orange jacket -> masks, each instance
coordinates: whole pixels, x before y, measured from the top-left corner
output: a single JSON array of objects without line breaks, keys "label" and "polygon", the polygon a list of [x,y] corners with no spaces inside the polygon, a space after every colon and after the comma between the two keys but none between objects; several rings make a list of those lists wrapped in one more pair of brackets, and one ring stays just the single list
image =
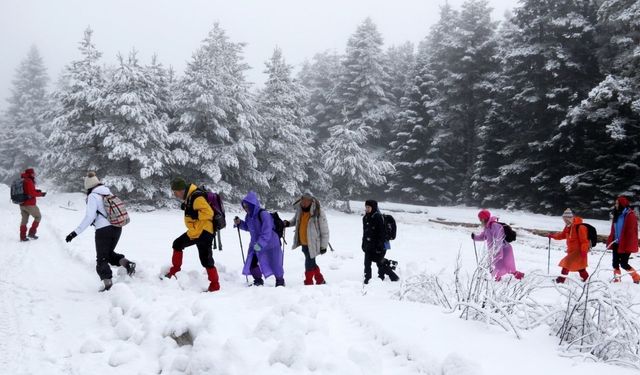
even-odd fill
[{"label": "orange jacket", "polygon": [[550,237],[557,240],[561,240],[566,239],[567,245],[567,255],[560,261],[559,266],[575,272],[584,269],[588,266],[587,255],[590,246],[590,242],[588,236],[588,229],[584,226],[578,226],[578,224],[582,224],[582,218],[575,216],[571,225],[565,227],[562,232],[554,233]]}]

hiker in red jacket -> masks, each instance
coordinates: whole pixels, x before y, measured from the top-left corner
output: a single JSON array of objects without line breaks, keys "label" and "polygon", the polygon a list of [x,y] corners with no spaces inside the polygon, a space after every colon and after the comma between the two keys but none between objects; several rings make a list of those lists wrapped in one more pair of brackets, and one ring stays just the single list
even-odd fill
[{"label": "hiker in red jacket", "polygon": [[640,283],[640,277],[634,268],[630,266],[628,262],[631,253],[638,253],[638,229],[637,218],[634,211],[630,206],[629,200],[623,196],[616,198],[613,214],[611,229],[607,242],[607,248],[612,250],[612,264],[614,271],[614,277],[613,282],[619,282],[621,277],[621,272],[620,267],[626,270],[631,276],[634,283]]},{"label": "hiker in red jacket", "polygon": [[[30,239],[38,239],[37,230],[41,220],[41,214],[36,202],[36,197],[45,197],[47,193],[35,188],[35,178],[36,174],[33,168],[28,168],[20,175],[23,180],[23,186],[24,192],[29,198],[20,204],[21,219],[20,232],[20,241],[27,241]],[[29,216],[32,216],[34,219],[28,232],[27,231],[27,227]]]}]

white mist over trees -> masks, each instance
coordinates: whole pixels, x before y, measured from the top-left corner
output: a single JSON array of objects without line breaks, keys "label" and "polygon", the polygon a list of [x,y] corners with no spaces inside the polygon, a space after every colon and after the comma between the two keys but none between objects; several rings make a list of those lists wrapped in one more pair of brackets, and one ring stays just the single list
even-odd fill
[{"label": "white mist over trees", "polygon": [[[383,38],[370,18],[355,26],[344,51],[318,51],[296,74],[286,62],[286,52],[276,48],[267,63],[268,82],[258,91],[245,80],[244,44],[230,40],[221,25],[215,24],[180,75],[162,65],[160,56],[141,64],[133,52],[114,66],[103,66],[89,28],[79,44],[80,57],[67,66],[50,97],[46,92],[47,74],[35,48],[17,69],[9,109],[2,118],[0,177],[7,182],[22,169],[33,165],[64,190],[77,190],[85,170],[94,169],[120,193],[137,202],[161,206],[168,196],[168,180],[179,174],[196,183],[205,183],[234,200],[255,189],[270,206],[286,206],[308,188],[324,199],[374,198],[437,205],[465,204],[555,212],[568,206],[584,213],[604,215],[616,194],[637,195],[640,191],[640,21],[640,0],[600,0],[520,1],[519,6],[500,24],[491,19],[487,0],[467,0],[458,10],[447,4],[427,36],[415,46],[409,42],[384,49]],[[47,139],[45,151],[36,145]]]}]

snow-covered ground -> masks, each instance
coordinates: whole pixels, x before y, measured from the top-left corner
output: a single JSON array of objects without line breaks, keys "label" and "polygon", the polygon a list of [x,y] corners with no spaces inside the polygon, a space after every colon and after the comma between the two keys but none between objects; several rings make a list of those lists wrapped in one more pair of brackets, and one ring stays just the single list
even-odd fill
[{"label": "snow-covered ground", "polygon": [[[194,248],[185,249],[184,266],[177,280],[160,280],[158,276],[169,265],[172,240],[184,231],[181,211],[164,210],[146,213],[131,212],[132,223],[125,227],[117,250],[138,263],[137,274],[131,279],[120,269],[115,273],[113,290],[98,294],[100,282],[96,274],[92,228],[67,245],[63,238],[79,223],[85,211],[83,194],[51,194],[38,202],[44,215],[38,241],[18,242],[19,209],[7,200],[0,202],[3,224],[0,228],[2,259],[0,266],[0,374],[348,374],[537,374],[636,374],[631,369],[561,357],[557,339],[546,325],[522,333],[522,340],[496,326],[461,319],[455,314],[447,314],[441,307],[400,300],[394,295],[402,285],[376,279],[362,292],[361,214],[328,213],[333,251],[317,259],[328,283],[322,286],[303,286],[303,254],[287,249],[285,255],[286,288],[275,288],[273,279],[268,279],[265,287],[248,287],[241,273],[242,261],[237,232],[232,227],[222,231],[223,251],[213,251],[223,289],[216,293],[201,293],[209,285]],[[472,273],[476,263],[469,228],[442,225],[429,219],[476,223],[476,208],[421,207],[382,203],[380,208],[391,211],[398,223],[398,236],[387,256],[400,262],[398,270],[402,280],[424,271],[441,275],[443,280],[451,279],[458,251],[462,251],[462,271]],[[525,273],[547,270],[547,239],[520,231],[514,246],[518,268]],[[563,224],[560,218],[525,213],[497,211],[502,220],[519,227],[560,230]],[[557,263],[563,255],[564,243],[556,242],[551,249],[551,275],[558,273]],[[627,279],[616,287],[640,297],[639,288]],[[194,344],[179,346],[173,338],[188,332]],[[591,220],[601,234],[608,232],[608,222]],[[8,187],[0,184],[0,196],[9,197]],[[595,275],[604,280],[610,276],[608,271]],[[246,247],[250,239],[243,233],[243,243]],[[590,264],[595,264],[598,255],[591,255]],[[353,207],[363,208],[359,201]],[[606,266],[611,256],[605,255]]]}]

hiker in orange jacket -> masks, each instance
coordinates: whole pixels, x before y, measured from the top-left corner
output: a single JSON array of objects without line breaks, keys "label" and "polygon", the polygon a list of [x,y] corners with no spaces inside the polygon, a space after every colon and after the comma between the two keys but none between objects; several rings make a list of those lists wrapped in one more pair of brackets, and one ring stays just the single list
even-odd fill
[{"label": "hiker in orange jacket", "polygon": [[563,213],[562,217],[566,225],[563,231],[555,233],[551,233],[547,236],[552,239],[559,240],[566,239],[567,245],[567,255],[558,263],[561,268],[561,275],[556,278],[556,283],[564,283],[569,272],[579,272],[582,281],[586,281],[589,275],[586,269],[588,265],[588,251],[590,247],[590,241],[588,237],[588,230],[585,226],[581,225],[583,221],[581,217],[575,216],[568,207]]}]

